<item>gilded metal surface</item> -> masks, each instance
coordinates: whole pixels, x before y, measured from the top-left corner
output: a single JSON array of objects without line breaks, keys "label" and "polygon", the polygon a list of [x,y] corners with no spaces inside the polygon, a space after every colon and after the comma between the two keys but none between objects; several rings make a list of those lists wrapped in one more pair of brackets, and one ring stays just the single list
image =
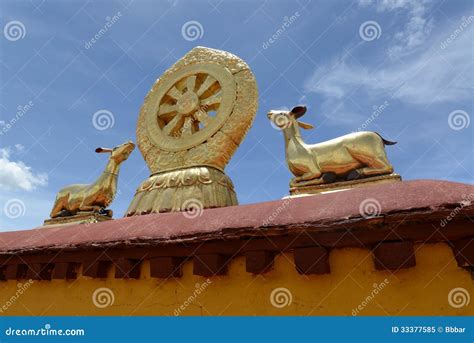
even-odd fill
[{"label": "gilded metal surface", "polygon": [[[182,210],[186,200],[197,199],[202,208],[227,206],[238,204],[230,179],[224,173],[224,169],[246,134],[256,116],[258,96],[256,81],[248,65],[238,57],[227,52],[203,47],[196,47],[178,61],[157,80],[146,97],[137,122],[137,144],[152,174],[139,188],[127,211],[127,216],[153,212],[176,211]],[[209,182],[201,182],[209,177]]]},{"label": "gilded metal surface", "polygon": [[396,143],[388,141],[375,132],[356,132],[317,144],[306,144],[302,139],[299,128],[309,129],[313,126],[298,120],[306,111],[306,107],[299,106],[289,111],[270,111],[267,116],[284,132],[286,159],[289,169],[295,175],[290,182],[290,188],[295,192],[299,189],[336,182],[356,180],[376,176],[393,174],[393,168],[388,160],[385,150],[385,145],[392,145]]},{"label": "gilded metal surface", "polygon": [[105,214],[100,214],[96,212],[89,211],[87,212],[79,212],[74,215],[65,217],[58,217],[45,220],[43,225],[48,227],[55,226],[64,226],[78,224],[89,224],[101,222],[109,220],[112,220],[112,217]]},{"label": "gilded metal surface", "polygon": [[144,105],[146,114],[145,119],[149,136],[154,145],[162,150],[175,152],[192,148],[205,141],[219,130],[232,112],[236,94],[236,87],[234,78],[228,69],[216,64],[197,63],[183,67],[164,82],[154,95],[155,101],[146,101]]},{"label": "gilded metal surface", "polygon": [[237,200],[231,180],[221,171],[211,167],[194,167],[179,170],[161,173],[153,175],[142,183],[137,190],[134,198],[127,211],[127,216],[145,214],[153,212],[164,212],[190,210],[198,210],[204,207],[209,208],[237,205]]},{"label": "gilded metal surface", "polygon": [[223,170],[253,122],[257,109],[258,93],[255,79],[248,65],[238,57],[227,52],[197,46],[177,62],[158,79],[146,97],[139,116],[136,130],[138,146],[152,174],[160,172],[201,165],[214,167]]},{"label": "gilded metal surface", "polygon": [[296,197],[324,193],[346,190],[370,185],[388,183],[401,181],[401,176],[395,173],[391,173],[393,174],[375,176],[363,178],[355,180],[345,181],[338,181],[338,182],[304,186],[294,187],[290,187],[290,197]]},{"label": "gilded metal surface", "polygon": [[74,216],[80,212],[95,213],[102,213],[111,216],[112,210],[104,210],[114,199],[117,189],[117,182],[120,166],[129,156],[136,146],[131,142],[127,142],[112,149],[104,148],[98,148],[95,152],[102,153],[110,153],[109,160],[104,171],[98,179],[93,184],[76,184],[67,186],[61,189],[58,193],[50,215],[51,218]]}]

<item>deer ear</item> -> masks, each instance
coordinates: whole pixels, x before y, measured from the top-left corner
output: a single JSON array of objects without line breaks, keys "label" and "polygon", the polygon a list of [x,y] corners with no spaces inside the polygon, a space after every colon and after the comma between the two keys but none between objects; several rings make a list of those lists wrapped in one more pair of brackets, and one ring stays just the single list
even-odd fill
[{"label": "deer ear", "polygon": [[304,129],[313,129],[314,127],[314,126],[308,123],[298,121],[297,124],[298,122],[298,126]]},{"label": "deer ear", "polygon": [[293,113],[296,119],[300,118],[301,117],[305,114],[307,109],[306,106],[295,106],[291,111],[291,113]]},{"label": "deer ear", "polygon": [[105,148],[99,147],[94,151],[97,153],[112,153],[112,149],[108,148]]}]

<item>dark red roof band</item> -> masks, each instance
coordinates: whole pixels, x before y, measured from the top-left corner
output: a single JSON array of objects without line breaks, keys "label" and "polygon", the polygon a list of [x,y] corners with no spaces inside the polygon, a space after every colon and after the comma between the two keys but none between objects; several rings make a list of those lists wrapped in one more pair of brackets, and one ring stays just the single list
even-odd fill
[{"label": "dark red roof band", "polygon": [[[251,273],[264,273],[272,268],[274,255],[286,251],[294,253],[296,270],[303,274],[321,274],[330,272],[327,257],[330,249],[349,246],[373,249],[375,269],[395,269],[412,267],[416,264],[413,243],[444,241],[451,245],[459,265],[469,269],[473,269],[474,229],[474,186],[465,184],[443,181],[418,180],[376,185],[339,192],[246,205],[204,210],[200,216],[191,219],[180,213],[154,214],[118,219],[95,224],[37,228],[32,230],[0,233],[0,279],[20,279],[33,275],[40,279],[63,278],[75,278],[81,264],[83,276],[105,277],[113,265],[116,278],[140,278],[140,264],[145,259],[150,260],[151,277],[180,277],[183,262],[194,260],[194,274],[205,276],[226,274],[228,262],[237,255],[245,255],[247,263],[246,270]],[[366,214],[363,204],[372,205]]]}]

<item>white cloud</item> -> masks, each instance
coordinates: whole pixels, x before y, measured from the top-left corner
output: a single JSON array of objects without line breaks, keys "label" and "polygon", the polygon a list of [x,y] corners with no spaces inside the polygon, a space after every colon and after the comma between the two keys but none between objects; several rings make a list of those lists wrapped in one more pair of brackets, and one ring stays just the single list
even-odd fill
[{"label": "white cloud", "polygon": [[416,54],[403,62],[388,64],[379,70],[356,63],[349,63],[347,56],[342,57],[328,65],[318,68],[305,84],[306,91],[321,94],[331,99],[341,99],[350,94],[353,90],[358,89],[371,96],[378,96],[382,95],[417,105],[423,105],[468,99],[472,96],[472,84],[474,84],[474,77],[470,71],[472,55],[470,38],[474,32],[472,25],[445,49],[440,49],[440,44],[453,29],[445,29],[431,42],[431,48],[424,52]]},{"label": "white cloud", "polygon": [[17,151],[18,152],[20,153],[24,151],[25,148],[24,147],[22,144],[16,144],[14,145]]},{"label": "white cloud", "polygon": [[375,6],[377,12],[399,12],[404,14],[402,15],[408,19],[401,30],[397,31],[394,36],[394,40],[391,47],[388,51],[391,57],[398,57],[410,54],[423,44],[429,36],[433,28],[433,20],[426,19],[427,11],[431,5],[431,1],[425,0],[385,0],[379,1],[363,0],[359,0],[360,7]]},{"label": "white cloud", "polygon": [[[30,191],[35,189],[39,186],[46,186],[48,182],[48,176],[44,173],[34,173],[31,168],[21,161],[13,161],[10,159],[12,151],[10,148],[0,148],[0,186],[8,190],[23,190]],[[15,147],[18,152],[23,151],[23,146],[17,144]]]}]

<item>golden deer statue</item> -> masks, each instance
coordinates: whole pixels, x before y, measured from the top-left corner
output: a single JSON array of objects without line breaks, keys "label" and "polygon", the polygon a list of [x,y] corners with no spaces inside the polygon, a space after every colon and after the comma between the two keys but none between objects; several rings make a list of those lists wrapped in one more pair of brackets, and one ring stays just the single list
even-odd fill
[{"label": "golden deer statue", "polygon": [[301,136],[299,128],[310,129],[314,126],[297,120],[306,113],[306,106],[298,106],[289,111],[270,111],[267,117],[284,133],[287,165],[294,176],[290,182],[290,187],[302,187],[334,182],[336,180],[351,180],[373,176],[384,175],[393,173],[393,168],[388,160],[385,150],[385,145],[392,145],[397,143],[383,139],[377,132],[357,132],[349,134],[327,141],[311,145],[304,142]]},{"label": "golden deer statue", "polygon": [[135,144],[129,141],[113,148],[97,148],[96,153],[110,153],[109,160],[102,175],[92,184],[76,184],[67,186],[61,189],[58,193],[52,210],[50,216],[51,218],[72,216],[80,212],[92,212],[104,214],[111,217],[113,211],[104,209],[114,200],[117,189],[117,183],[118,175],[121,163],[127,159],[135,147]]}]

